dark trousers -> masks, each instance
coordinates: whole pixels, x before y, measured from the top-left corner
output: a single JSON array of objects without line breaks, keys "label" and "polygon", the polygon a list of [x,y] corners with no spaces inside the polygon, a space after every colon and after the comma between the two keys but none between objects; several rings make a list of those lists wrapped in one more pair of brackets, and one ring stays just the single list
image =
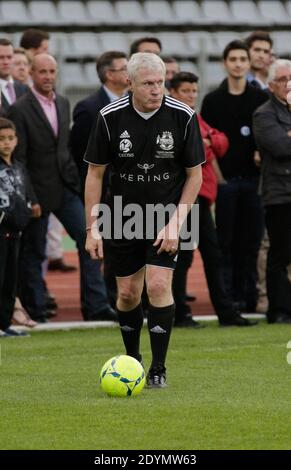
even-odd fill
[{"label": "dark trousers", "polygon": [[[217,237],[215,225],[207,199],[199,196],[199,244],[198,248],[201,253],[211,301],[220,320],[225,320],[230,318],[233,314],[232,300],[225,289],[224,282],[222,264],[222,256]],[[173,293],[176,305],[176,319],[182,319],[190,310],[185,301],[187,272],[192,263],[193,250],[184,250],[179,252],[177,263],[174,274],[173,281]]]},{"label": "dark trousers", "polygon": [[186,302],[186,293],[187,275],[188,271],[191,266],[193,258],[193,250],[181,250],[179,253],[175,269],[173,275],[173,280],[172,285],[173,295],[176,307],[175,313],[175,317],[177,321],[183,319],[191,310],[189,306]]},{"label": "dark trousers", "polygon": [[222,255],[218,241],[216,229],[208,202],[205,198],[201,197],[199,199],[199,244],[198,248],[201,254],[208,286],[210,298],[219,319],[227,319],[233,314],[232,299],[229,295],[225,287],[223,272],[223,262]]},{"label": "dark trousers", "polygon": [[20,234],[0,234],[0,329],[5,330],[10,326],[14,308],[17,286],[18,264],[19,249],[20,243]]},{"label": "dark trousers", "polygon": [[269,308],[267,314],[268,320],[272,322],[276,319],[278,315],[286,314],[291,315],[291,284],[288,278],[287,266],[291,264],[291,203],[288,204],[282,204],[266,206],[266,224],[270,242],[270,246],[267,261],[267,293],[269,304]]},{"label": "dark trousers", "polygon": [[232,178],[225,184],[219,185],[218,190],[218,195],[216,203],[216,222],[218,239],[223,258],[222,259],[225,284],[229,294],[236,300],[241,300],[245,301],[248,309],[255,309],[257,302],[257,258],[261,240],[263,235],[264,221],[261,199],[257,193],[258,187],[258,180],[255,176],[254,178]]},{"label": "dark trousers", "polygon": [[[102,310],[109,308],[103,277],[100,270],[100,265],[99,261],[91,259],[89,255],[85,250],[85,239],[86,239],[84,207],[79,197],[68,189],[64,189],[63,200],[60,208],[53,212],[63,225],[72,239],[76,241],[80,264],[81,309],[85,320],[94,319]],[[34,319],[39,319],[44,317],[46,308],[45,307],[44,284],[42,278],[42,263],[45,258],[46,238],[48,219],[48,213],[38,219],[34,219],[28,226],[23,235],[23,244],[21,252],[21,298],[23,305],[27,308]]]}]

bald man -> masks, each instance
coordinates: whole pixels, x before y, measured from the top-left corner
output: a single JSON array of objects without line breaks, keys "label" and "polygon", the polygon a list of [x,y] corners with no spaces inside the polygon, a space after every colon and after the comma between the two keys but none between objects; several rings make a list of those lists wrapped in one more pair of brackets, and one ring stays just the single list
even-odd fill
[{"label": "bald man", "polygon": [[99,262],[91,259],[85,250],[85,240],[86,236],[84,208],[78,194],[79,190],[79,181],[76,167],[68,149],[70,117],[69,101],[54,92],[57,73],[57,64],[54,58],[48,54],[42,53],[33,58],[31,70],[31,75],[33,84],[31,90],[13,106],[9,109],[9,117],[17,126],[18,144],[16,151],[16,157],[25,163],[29,172],[35,193],[38,199],[38,210],[41,217],[32,221],[24,233],[23,238],[23,247],[20,272],[21,298],[23,304],[33,319],[39,322],[46,322],[46,307],[44,287],[42,276],[41,264],[45,257],[46,236],[49,214],[54,213],[64,226],[70,235],[76,242],[79,253],[81,280],[81,309],[85,320],[115,320],[115,312],[109,307],[104,284],[100,269]]}]

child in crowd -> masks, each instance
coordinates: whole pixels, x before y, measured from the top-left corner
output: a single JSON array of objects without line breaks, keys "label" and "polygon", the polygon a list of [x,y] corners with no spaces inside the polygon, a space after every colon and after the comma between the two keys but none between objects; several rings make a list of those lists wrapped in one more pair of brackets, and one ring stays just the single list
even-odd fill
[{"label": "child in crowd", "polygon": [[0,261],[0,337],[11,337],[26,336],[27,333],[14,330],[10,327],[14,308],[17,286],[18,260],[21,233],[29,221],[32,214],[32,204],[37,202],[30,184],[28,176],[25,169],[21,163],[14,161],[12,155],[17,143],[16,129],[13,123],[7,119],[0,117]]}]

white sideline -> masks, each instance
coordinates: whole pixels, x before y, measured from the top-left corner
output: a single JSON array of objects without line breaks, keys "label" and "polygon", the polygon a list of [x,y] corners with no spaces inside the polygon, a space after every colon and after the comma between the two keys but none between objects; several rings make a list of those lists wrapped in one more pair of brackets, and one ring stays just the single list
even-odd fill
[{"label": "white sideline", "polygon": [[[119,324],[117,322],[107,321],[93,321],[89,322],[81,321],[69,321],[65,322],[51,322],[43,324],[38,324],[35,328],[30,328],[23,326],[18,326],[12,325],[12,328],[18,331],[33,331],[33,332],[66,330],[81,329],[101,328],[106,327],[119,327]],[[218,320],[216,315],[196,315],[192,318],[199,321],[209,321]],[[264,319],[266,315],[260,314],[253,313],[255,314],[249,314],[245,317],[256,319]]]}]

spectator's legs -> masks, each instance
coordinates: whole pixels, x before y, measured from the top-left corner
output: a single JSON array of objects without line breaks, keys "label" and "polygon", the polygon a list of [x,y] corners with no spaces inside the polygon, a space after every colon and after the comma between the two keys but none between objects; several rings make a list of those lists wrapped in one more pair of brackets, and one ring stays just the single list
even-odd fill
[{"label": "spectator's legs", "polygon": [[62,225],[54,215],[55,214],[50,214],[49,218],[49,222],[47,236],[47,256],[49,260],[63,259],[62,237],[63,227]]},{"label": "spectator's legs", "polygon": [[186,302],[186,293],[187,275],[188,271],[191,266],[193,257],[193,250],[181,250],[178,255],[177,264],[173,276],[173,294],[176,307],[175,317],[176,321],[182,320],[188,314],[192,312],[189,306]]},{"label": "spectator's legs", "polygon": [[291,261],[291,204],[280,204],[266,207],[266,224],[270,241],[270,247],[267,262],[267,291],[269,304],[269,308],[267,314],[268,321],[271,323],[276,320],[279,315],[291,315],[291,284],[288,278],[288,267]]},{"label": "spectator's legs", "polygon": [[239,286],[241,286],[242,299],[246,304],[246,311],[255,312],[258,298],[257,283],[258,276],[257,273],[257,259],[260,246],[263,235],[264,225],[264,220],[263,209],[261,199],[258,193],[258,181],[256,177],[252,179],[245,179],[241,181],[240,202],[240,221],[239,226],[241,227],[240,234],[240,239],[244,242],[240,247],[241,258],[242,262],[240,266]]},{"label": "spectator's legs", "polygon": [[218,194],[216,204],[216,220],[217,234],[220,248],[222,252],[222,265],[225,287],[228,295],[232,297],[233,295],[233,245],[235,230],[235,226],[238,207],[239,187],[239,182],[237,179],[233,179],[224,184],[220,184],[218,187]]},{"label": "spectator's legs", "polygon": [[225,320],[233,316],[232,300],[225,291],[222,267],[222,256],[218,241],[214,222],[208,202],[205,198],[200,197],[199,200],[199,232],[199,244],[198,248],[202,257],[211,301],[219,318]]},{"label": "spectator's legs", "polygon": [[100,262],[97,260],[92,260],[85,249],[86,231],[84,207],[79,197],[68,189],[64,189],[63,198],[61,208],[54,212],[56,216],[61,222],[72,239],[76,241],[79,256],[80,266],[81,300],[81,308],[85,320],[92,320],[97,319],[99,314],[109,308],[107,296],[104,282],[100,267]]},{"label": "spectator's legs", "polygon": [[258,256],[257,266],[258,276],[258,301],[256,311],[259,313],[266,313],[268,308],[267,291],[266,282],[267,260],[267,256],[270,245],[266,228],[263,239],[262,240]]},{"label": "spectator's legs", "polygon": [[45,297],[45,288],[42,273],[42,263],[45,258],[46,239],[48,220],[48,215],[44,215],[37,219],[32,219],[28,226],[24,231],[22,237],[20,261],[20,298],[23,305],[30,315],[33,320],[42,321],[45,319],[46,306]]},{"label": "spectator's legs", "polygon": [[0,235],[0,312],[0,329],[5,330],[10,327],[16,297],[18,266],[18,255],[19,253],[20,237],[8,239]]}]

